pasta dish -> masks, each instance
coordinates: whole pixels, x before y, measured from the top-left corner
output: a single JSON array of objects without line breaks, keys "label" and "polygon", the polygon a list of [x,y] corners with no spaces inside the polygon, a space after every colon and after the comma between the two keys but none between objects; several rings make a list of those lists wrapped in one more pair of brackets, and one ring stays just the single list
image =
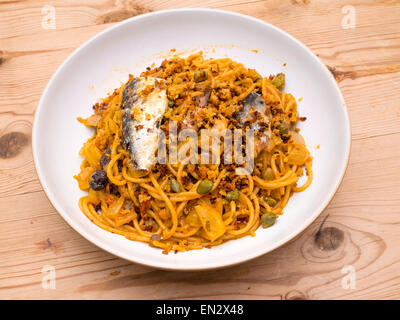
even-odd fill
[{"label": "pasta dish", "polygon": [[[159,67],[148,67],[139,77],[129,76],[129,80],[93,106],[94,112],[88,119],[77,118],[81,123],[94,129],[94,135],[83,144],[80,154],[83,158],[79,173],[75,177],[81,190],[88,193],[79,200],[80,210],[100,228],[135,241],[140,241],[161,249],[163,253],[208,248],[249,235],[254,237],[256,229],[272,227],[278,221],[291,196],[306,189],[312,182],[312,157],[297,127],[298,122],[307,120],[298,114],[296,98],[284,91],[285,75],[281,73],[264,77],[256,71],[228,58],[214,59],[205,57],[200,52],[185,58],[177,56],[164,60]],[[301,176],[306,176],[302,185],[298,181]],[[205,132],[212,133],[203,138]]]}]

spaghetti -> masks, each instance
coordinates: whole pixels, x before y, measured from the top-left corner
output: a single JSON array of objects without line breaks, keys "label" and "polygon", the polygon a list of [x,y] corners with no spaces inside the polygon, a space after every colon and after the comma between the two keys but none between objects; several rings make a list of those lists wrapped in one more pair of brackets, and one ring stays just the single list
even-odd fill
[{"label": "spaghetti", "polygon": [[[125,84],[94,105],[94,114],[86,119],[77,118],[82,123],[95,129],[95,133],[83,146],[80,153],[84,158],[79,173],[75,177],[81,189],[89,193],[79,200],[79,207],[88,218],[104,230],[124,236],[131,240],[145,242],[162,249],[164,253],[207,248],[249,235],[254,236],[257,228],[271,226],[283,211],[293,193],[304,191],[312,182],[312,158],[296,126],[299,120],[306,120],[298,116],[296,99],[289,93],[283,92],[284,74],[263,77],[255,71],[227,58],[219,59],[205,59],[201,52],[192,55],[185,59],[177,56],[163,61],[159,67],[146,69],[140,76],[164,79],[167,87],[168,107],[160,127],[168,135],[168,121],[176,121],[179,129],[190,128],[197,130],[208,128],[244,129],[252,123],[241,124],[235,116],[243,107],[241,102],[252,92],[260,95],[267,105],[270,121],[267,126],[271,131],[271,136],[263,146],[255,145],[256,153],[254,169],[250,175],[240,176],[235,173],[236,164],[224,164],[222,152],[214,156],[221,160],[211,164],[193,164],[188,161],[173,163],[157,164],[149,171],[138,171],[133,168],[129,153],[124,147],[122,141],[122,115],[121,102]],[[94,174],[100,171],[105,172],[106,183],[93,189],[90,184]],[[299,177],[307,174],[307,181],[301,186],[297,185]]]}]

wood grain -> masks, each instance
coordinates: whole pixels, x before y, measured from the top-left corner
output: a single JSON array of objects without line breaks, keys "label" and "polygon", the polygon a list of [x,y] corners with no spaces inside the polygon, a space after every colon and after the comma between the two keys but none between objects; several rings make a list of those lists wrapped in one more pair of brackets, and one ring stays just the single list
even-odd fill
[{"label": "wood grain", "polygon": [[[400,137],[400,2],[391,0],[359,1],[298,0],[268,1],[237,0],[207,1],[189,0],[134,1],[124,0],[50,1],[56,10],[56,30],[42,29],[42,8],[48,1],[3,1],[0,5],[0,299],[60,299],[64,298],[141,299],[211,298],[222,299],[400,299],[400,259],[397,247],[400,243],[400,149],[397,142]],[[160,271],[127,262],[100,250],[71,229],[57,213],[46,198],[36,175],[31,154],[31,129],[35,109],[45,85],[59,64],[78,46],[96,33],[123,19],[147,12],[178,7],[212,7],[244,13],[269,22],[287,31],[310,47],[331,70],[345,97],[352,124],[352,147],[350,163],[344,180],[332,202],[316,221],[299,236],[284,246],[255,260],[224,270],[184,273]],[[57,275],[56,290],[43,290],[41,268],[46,265],[55,266]],[[356,10],[356,29],[341,28],[342,8],[351,4]],[[342,288],[342,267],[353,265],[356,271],[356,289]]]}]

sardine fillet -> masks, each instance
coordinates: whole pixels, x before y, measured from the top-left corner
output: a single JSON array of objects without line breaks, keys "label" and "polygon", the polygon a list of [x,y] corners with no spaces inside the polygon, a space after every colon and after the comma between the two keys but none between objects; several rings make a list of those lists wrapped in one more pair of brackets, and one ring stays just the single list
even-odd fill
[{"label": "sardine fillet", "polygon": [[[259,134],[255,137],[254,141],[255,151],[255,157],[260,154],[263,149],[268,146],[272,133],[270,123],[271,123],[271,119],[267,112],[268,109],[262,96],[255,92],[251,92],[242,102],[243,108],[235,117],[243,124],[248,121],[253,121],[250,128],[253,130],[259,131]],[[254,111],[259,113],[260,117],[257,117],[255,121],[254,120]]]},{"label": "sardine fillet", "polygon": [[127,83],[123,92],[122,103],[123,112],[122,119],[123,141],[124,146],[129,152],[131,156],[133,167],[137,170],[149,170],[156,162],[156,151],[158,147],[158,138],[160,130],[160,123],[167,107],[168,102],[165,88],[160,90],[159,85],[163,80],[149,77],[147,78],[135,78]]}]

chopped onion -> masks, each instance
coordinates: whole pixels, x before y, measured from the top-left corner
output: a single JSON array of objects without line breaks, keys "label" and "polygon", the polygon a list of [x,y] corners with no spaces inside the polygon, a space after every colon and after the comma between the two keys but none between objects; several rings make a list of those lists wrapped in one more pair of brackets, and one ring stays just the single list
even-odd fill
[{"label": "chopped onion", "polygon": [[291,131],[291,136],[295,144],[305,145],[305,142],[302,136],[295,131]]}]

